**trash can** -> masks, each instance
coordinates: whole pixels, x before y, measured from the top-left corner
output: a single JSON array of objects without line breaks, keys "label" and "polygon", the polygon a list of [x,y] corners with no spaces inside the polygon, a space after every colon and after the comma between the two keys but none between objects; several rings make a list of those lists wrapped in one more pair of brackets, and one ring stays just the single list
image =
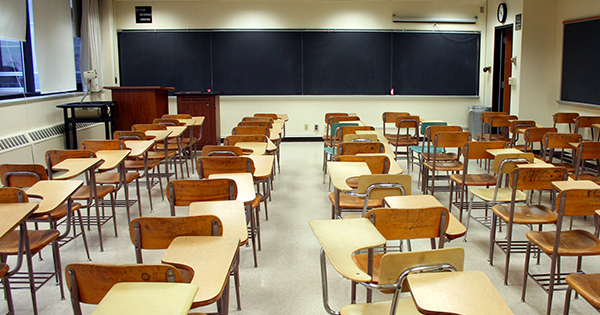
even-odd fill
[{"label": "trash can", "polygon": [[469,123],[468,127],[474,140],[478,134],[489,133],[489,126],[485,126],[485,130],[481,130],[482,128],[480,117],[483,112],[487,112],[491,111],[491,107],[487,106],[482,106],[479,105],[475,106],[470,106],[469,109],[468,123]]}]

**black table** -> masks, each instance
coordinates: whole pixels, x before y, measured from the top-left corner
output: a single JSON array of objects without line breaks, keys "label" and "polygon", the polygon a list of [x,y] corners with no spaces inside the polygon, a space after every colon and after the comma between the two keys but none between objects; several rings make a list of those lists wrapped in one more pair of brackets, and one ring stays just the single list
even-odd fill
[{"label": "black table", "polygon": [[[117,103],[114,101],[96,101],[92,102],[79,102],[60,105],[57,105],[57,108],[62,108],[63,110],[65,126],[65,133],[66,149],[77,148],[77,130],[76,123],[83,122],[104,122],[105,126],[105,133],[106,139],[111,139],[111,136],[114,131],[114,113],[113,106]],[[98,111],[98,116],[89,117],[91,116],[79,117],[76,116],[76,109],[84,109],[82,108],[94,109]],[[70,116],[69,113],[69,108],[70,110]]]}]

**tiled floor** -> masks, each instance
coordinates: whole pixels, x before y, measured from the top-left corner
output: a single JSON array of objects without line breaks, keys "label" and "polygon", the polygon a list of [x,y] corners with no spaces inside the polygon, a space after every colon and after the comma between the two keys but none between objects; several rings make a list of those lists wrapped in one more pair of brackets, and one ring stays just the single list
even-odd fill
[{"label": "tiled floor", "polygon": [[[231,314],[326,314],[322,304],[319,262],[319,245],[308,224],[312,219],[329,219],[331,214],[327,185],[323,184],[323,174],[321,170],[323,144],[318,142],[301,143],[284,141],[281,146],[281,173],[276,176],[272,202],[269,203],[269,221],[265,221],[262,214],[262,251],[258,253],[259,267],[254,269],[252,262],[252,251],[250,247],[241,249],[241,261],[242,311],[236,311],[233,287],[230,308]],[[471,223],[468,242],[458,239],[448,243],[446,247],[464,246],[466,253],[465,270],[479,270],[486,273],[515,314],[545,314],[546,294],[530,280],[528,286],[526,303],[520,302],[523,266],[523,255],[512,255],[509,286],[502,285],[504,256],[496,249],[496,264],[490,267],[487,261],[489,230],[477,223]],[[115,238],[111,226],[107,225],[103,228],[105,252],[99,252],[97,231],[93,228],[88,234],[93,263],[135,263],[134,247],[130,241],[124,208],[118,208],[118,229],[119,237]],[[38,303],[40,314],[72,314],[68,291],[65,284],[65,300],[61,300],[58,288],[50,283],[38,290]],[[330,302],[333,308],[338,310],[349,301],[350,283],[329,267]],[[84,262],[86,259],[82,241],[78,240],[60,249],[63,267],[72,262]],[[168,203],[161,200],[157,187],[154,196],[155,212],[150,214],[145,192],[142,187],[144,216],[169,216]],[[28,290],[13,290],[17,314],[32,314],[31,301]],[[593,314],[593,310],[582,298],[572,302],[571,314]],[[600,272],[600,258],[593,257],[584,260],[584,270],[591,272]],[[43,252],[44,261],[35,261],[37,270],[51,269],[51,252],[46,248]],[[163,251],[144,251],[144,260],[148,263],[159,263]],[[564,303],[564,291],[555,294],[553,314],[561,314]],[[593,220],[575,220],[575,226],[591,229]],[[429,241],[413,241],[413,249],[429,249]],[[541,266],[532,266],[542,271],[549,271],[549,259],[542,258]],[[573,266],[574,259],[563,259],[564,271]],[[442,203],[446,206],[448,193],[435,193]],[[526,229],[516,228],[515,235],[522,239]],[[84,314],[90,314],[95,307],[84,305]],[[212,313],[216,309],[213,305],[199,310]],[[376,294],[376,299],[390,299],[392,296]],[[359,288],[359,301],[364,301],[364,290]],[[0,302],[0,312],[6,313],[6,305]],[[185,215],[188,209],[180,208],[177,215]],[[414,177],[413,194],[419,194]],[[405,168],[405,161],[401,160],[400,165]],[[134,218],[137,210],[131,212]],[[456,207],[452,212],[457,215]]]}]

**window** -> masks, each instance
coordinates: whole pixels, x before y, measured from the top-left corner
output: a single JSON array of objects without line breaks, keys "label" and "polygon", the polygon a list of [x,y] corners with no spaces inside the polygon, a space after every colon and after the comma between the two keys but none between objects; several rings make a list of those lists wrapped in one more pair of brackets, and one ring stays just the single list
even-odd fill
[{"label": "window", "polygon": [[23,52],[20,41],[4,40],[0,39],[0,97],[17,94],[18,95],[25,93]]}]

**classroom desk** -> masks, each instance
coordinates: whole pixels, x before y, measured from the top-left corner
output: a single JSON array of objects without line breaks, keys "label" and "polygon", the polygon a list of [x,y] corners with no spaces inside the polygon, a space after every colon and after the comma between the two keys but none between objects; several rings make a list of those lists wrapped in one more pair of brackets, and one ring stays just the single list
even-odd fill
[{"label": "classroom desk", "polygon": [[129,157],[138,158],[143,158],[143,155],[150,149],[151,149],[154,144],[154,140],[126,140],[125,143],[126,148],[130,149]]},{"label": "classroom desk", "polygon": [[175,266],[184,266],[190,268],[194,273],[191,283],[198,285],[199,288],[193,300],[192,308],[211,304],[221,300],[218,304],[220,315],[226,315],[228,312],[228,285],[229,275],[236,255],[239,249],[239,239],[234,237],[220,236],[184,236],[175,238],[168,247],[162,258],[162,263],[171,264]]},{"label": "classroom desk", "polygon": [[347,180],[348,178],[371,174],[371,172],[366,162],[333,162],[327,162],[328,172],[332,183],[334,187],[334,212],[336,215],[340,213],[339,200],[341,191],[348,192],[352,191],[352,187],[348,186]]},{"label": "classroom desk", "polygon": [[255,171],[253,174],[254,179],[260,180],[265,179],[271,177],[275,158],[275,156],[271,155],[250,155],[249,158],[252,159],[255,167]]},{"label": "classroom desk", "polygon": [[28,203],[0,203],[0,216],[3,220],[0,220],[0,240],[8,233],[14,230],[18,226],[25,222],[26,219],[39,207],[39,203],[35,202]]},{"label": "classroom desk", "polygon": [[290,120],[289,119],[288,114],[277,114],[279,120],[282,120],[284,124],[283,125],[283,137],[287,136],[286,135],[285,123]]},{"label": "classroom desk", "polygon": [[250,150],[253,152],[249,154],[251,155],[264,155],[266,152],[266,148],[267,150],[268,143],[264,142],[238,142],[234,145],[245,150]]},{"label": "classroom desk", "polygon": [[523,151],[513,148],[504,148],[502,149],[490,149],[486,150],[486,152],[494,156],[496,156],[502,154],[517,154],[524,153]]},{"label": "classroom desk", "polygon": [[240,246],[245,245],[248,241],[248,235],[245,211],[243,202],[239,200],[213,201],[194,202],[189,205],[189,216],[206,215],[216,215],[221,220],[223,227],[223,236],[227,236],[237,238],[240,240]]},{"label": "classroom desk", "polygon": [[258,239],[258,250],[261,250],[260,233],[260,227],[258,221],[258,213],[254,211],[252,204],[256,197],[255,187],[254,186],[253,175],[249,173],[226,173],[224,174],[213,174],[209,175],[208,179],[221,178],[227,178],[232,179],[236,182],[237,188],[237,198],[235,199],[243,202],[246,210],[246,214],[250,224],[249,232],[251,237],[254,261],[254,266],[258,268],[257,259],[257,248],[256,239]]},{"label": "classroom desk", "polygon": [[[204,121],[205,117],[203,116],[197,116],[190,119],[178,119],[180,123],[184,123],[187,128],[188,126],[188,132],[189,132],[188,136],[190,141],[189,145],[192,161],[192,172],[195,172],[195,164],[197,149],[197,142],[202,136],[202,129],[201,127]],[[199,126],[199,138],[194,140],[194,128]]]},{"label": "classroom desk", "polygon": [[569,180],[565,181],[554,181],[550,184],[560,191],[574,189],[600,189],[600,186],[593,182],[589,180]]},{"label": "classroom desk", "polygon": [[94,310],[92,315],[123,315],[136,314],[140,315],[161,314],[186,315],[189,311],[194,297],[198,290],[198,286],[194,284],[161,282],[121,282],[114,285],[104,297]]},{"label": "classroom desk", "polygon": [[104,160],[104,162],[98,168],[98,170],[103,172],[112,170],[119,167],[127,156],[130,154],[130,150],[100,150],[96,152],[96,156]]},{"label": "classroom desk", "polygon": [[[408,209],[418,209],[436,207],[445,207],[440,203],[438,199],[431,195],[409,195],[405,196],[392,196],[384,198],[384,202],[389,208]],[[449,210],[449,217],[448,226],[446,232],[446,237],[450,240],[452,240],[462,236],[466,233],[466,228]]]},{"label": "classroom desk", "polygon": [[[126,149],[124,150],[100,150],[96,152],[96,156],[103,159],[104,163],[97,168],[101,172],[95,176],[97,176],[96,181],[102,183],[116,183],[114,173],[108,171],[115,169],[118,171],[118,184],[115,185],[115,191],[118,191],[122,186],[124,189],[125,201],[119,200],[114,200],[115,206],[123,206],[126,208],[128,221],[130,221],[130,207],[135,201],[130,202],[129,197],[129,184],[126,177],[125,160],[130,154],[131,150]],[[137,199],[140,216],[141,214],[141,201]]]},{"label": "classroom desk", "polygon": [[[172,133],[167,137],[170,139],[176,139],[177,145],[177,154],[179,157],[181,174],[184,179],[183,166],[180,161],[183,159],[183,148],[184,150],[183,136],[184,132],[189,129],[187,126],[166,126],[167,130],[172,131]],[[188,178],[189,176],[189,167],[187,163],[187,158],[186,161],[186,167]],[[177,177],[175,168],[175,170],[176,179]]]},{"label": "classroom desk", "polygon": [[[152,140],[156,143],[163,142],[164,149],[165,163],[165,172],[164,176],[167,178],[167,182],[169,181],[169,177],[174,174],[169,173],[168,166],[169,155],[168,154],[168,136],[174,131],[170,130],[148,130],[144,132],[147,136],[151,136],[155,137]],[[175,176],[177,179],[177,173],[175,167]]]},{"label": "classroom desk", "polygon": [[424,314],[452,314],[475,315],[504,315],[513,314],[509,307],[504,301],[489,279],[483,272],[477,271],[467,271],[465,272],[443,272],[412,274],[408,275],[407,279],[413,299],[418,310]]}]

